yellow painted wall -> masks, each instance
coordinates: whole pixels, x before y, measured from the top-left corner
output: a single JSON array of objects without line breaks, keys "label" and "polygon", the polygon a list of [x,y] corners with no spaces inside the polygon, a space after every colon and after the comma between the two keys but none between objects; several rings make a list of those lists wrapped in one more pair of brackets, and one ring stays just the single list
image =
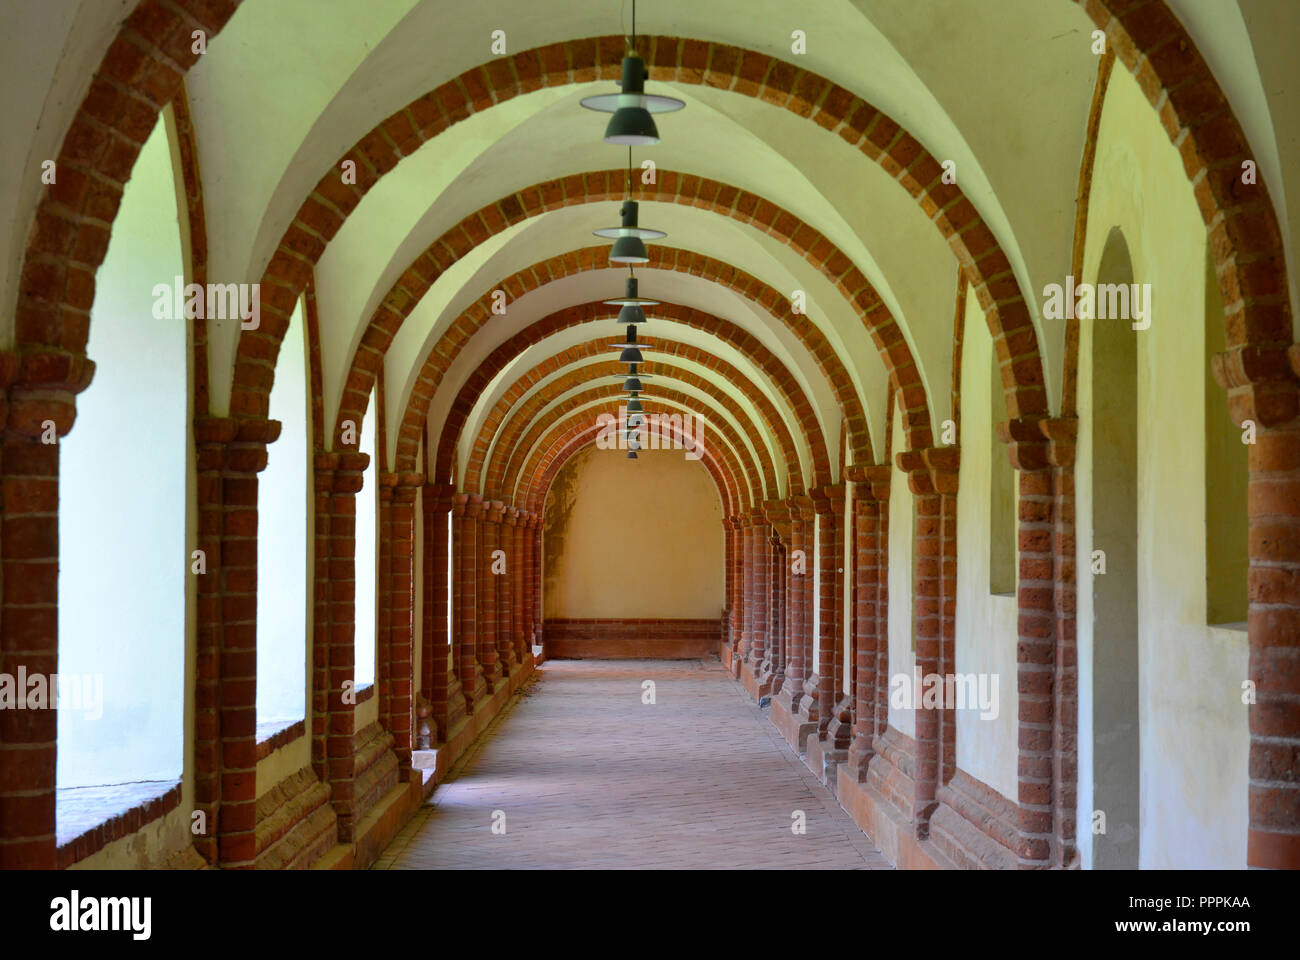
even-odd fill
[{"label": "yellow painted wall", "polygon": [[544,612],[547,617],[582,618],[717,618],[724,604],[724,557],[721,501],[711,477],[701,462],[687,460],[681,450],[642,450],[637,461],[626,460],[626,452],[590,447],[576,454],[558,473],[546,499],[544,526]]},{"label": "yellow painted wall", "polygon": [[[1204,321],[1206,232],[1179,157],[1129,72],[1117,66],[1111,80],[1102,117],[1091,191],[1083,281],[1095,282],[1106,237],[1119,226],[1129,247],[1135,282],[1152,284],[1153,312],[1150,329],[1138,332],[1138,557],[1142,868],[1244,867],[1247,824],[1248,709],[1241,701],[1241,683],[1247,676],[1248,647],[1245,633],[1206,626],[1205,364]],[[1080,425],[1077,467],[1078,641],[1080,676],[1078,828],[1084,867],[1090,865],[1093,748],[1092,737],[1093,576],[1089,564],[1093,543],[1091,392],[1092,323],[1082,322],[1078,400]]]}]

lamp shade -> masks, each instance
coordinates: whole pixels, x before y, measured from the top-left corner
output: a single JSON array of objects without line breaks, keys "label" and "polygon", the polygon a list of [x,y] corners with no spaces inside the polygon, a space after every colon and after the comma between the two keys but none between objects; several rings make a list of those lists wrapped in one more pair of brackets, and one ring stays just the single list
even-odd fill
[{"label": "lamp shade", "polygon": [[673,112],[685,106],[684,102],[675,98],[644,94],[644,85],[648,72],[642,59],[634,54],[628,54],[622,61],[621,93],[585,97],[581,102],[584,107],[613,114],[606,128],[604,139],[610,143],[635,146],[659,143],[659,135],[651,113]]},{"label": "lamp shade", "polygon": [[650,259],[644,243],[640,237],[633,235],[625,235],[617,238],[611,250],[609,261],[616,263],[648,263]]},{"label": "lamp shade", "polygon": [[638,363],[643,362],[643,357],[639,348],[634,346],[627,346],[620,352],[619,362],[628,363]]},{"label": "lamp shade", "polygon": [[625,284],[625,293],[624,297],[603,301],[607,305],[618,305],[625,308],[634,307],[635,311],[621,310],[618,318],[620,323],[637,323],[645,321],[644,313],[641,307],[649,305],[656,305],[658,301],[639,297],[638,290],[638,282],[636,277],[628,277]]}]

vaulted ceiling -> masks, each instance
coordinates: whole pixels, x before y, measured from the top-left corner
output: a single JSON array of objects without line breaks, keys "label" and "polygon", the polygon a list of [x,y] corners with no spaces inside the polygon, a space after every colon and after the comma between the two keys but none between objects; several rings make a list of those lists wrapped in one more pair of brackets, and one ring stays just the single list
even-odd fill
[{"label": "vaulted ceiling", "polygon": [[[796,7],[782,0],[663,0],[638,6],[642,52],[663,37],[693,40],[682,60],[717,43],[705,69],[668,78],[652,61],[650,88],[686,100],[686,110],[660,118],[662,143],[632,153],[657,165],[657,184],[641,186],[641,224],[668,231],[642,276],[642,292],[667,304],[642,334],[666,347],[654,360],[657,386],[711,421],[755,500],[836,477],[838,461],[884,456],[890,371],[914,365],[929,431],[951,416],[957,259],[934,214],[899,179],[916,154],[878,162],[840,128],[862,102],[888,116],[937,163],[952,162],[960,190],[1005,256],[1038,335],[1048,405],[1060,404],[1063,327],[1040,320],[1035,292],[1069,272],[1075,197],[1097,62],[1088,39],[1095,25],[1080,5],[1066,0],[938,0],[830,0]],[[368,157],[383,173],[325,239],[312,234],[326,438],[334,436],[354,373],[383,353],[389,468],[398,466],[403,423],[428,412],[430,469],[441,446],[454,450],[461,481],[480,441],[493,460],[498,427],[524,406],[540,415],[579,400],[595,411],[611,353],[581,347],[616,333],[611,312],[588,307],[621,291],[623,271],[610,269],[592,229],[615,224],[627,151],[601,142],[604,118],[578,106],[584,96],[613,90],[619,50],[601,58],[600,79],[564,71],[577,42],[629,31],[631,2],[581,0],[555,5],[505,0],[452,5],[438,0],[370,0],[365,4],[245,0],[185,78],[206,210],[209,281],[258,282],[296,221],[349,155]],[[44,158],[55,156],[93,71],[135,3],[49,0],[8,6],[0,16],[4,140],[32,145],[0,156],[0,211],[12,225],[11,255],[0,266],[0,296],[11,306]],[[1277,158],[1295,143],[1300,123],[1276,101],[1288,61],[1276,19],[1298,17],[1282,0],[1171,0],[1174,9],[1218,75],[1250,137],[1282,222],[1291,225],[1300,195]],[[772,103],[744,73],[744,50],[762,54],[837,84],[856,98],[850,105]],[[213,412],[229,408],[239,338],[237,323],[211,322],[208,358]],[[461,93],[475,108],[423,142],[411,134],[431,90]],[[510,55],[554,44],[561,66],[540,88],[504,95],[525,79],[509,66]],[[458,321],[498,288],[509,291],[508,313],[488,316],[467,343],[455,332]],[[868,311],[841,275],[848,265],[875,291]],[[544,208],[516,218],[509,213],[534,186]],[[476,89],[461,76],[481,66],[476,78],[505,77],[492,91]],[[400,163],[379,162],[370,144],[398,145]],[[422,264],[437,264],[436,280],[409,289]],[[807,296],[806,316],[793,315],[787,301],[797,289]],[[879,337],[881,316],[897,325],[902,343]],[[505,31],[506,58],[491,53],[495,30]],[[807,52],[792,53],[792,32],[803,31]],[[584,385],[571,377],[584,368],[603,371]],[[443,425],[455,411],[455,436],[443,437]],[[530,373],[560,354],[565,364]],[[429,109],[455,112],[446,98]],[[22,16],[23,31],[1,22]]]}]

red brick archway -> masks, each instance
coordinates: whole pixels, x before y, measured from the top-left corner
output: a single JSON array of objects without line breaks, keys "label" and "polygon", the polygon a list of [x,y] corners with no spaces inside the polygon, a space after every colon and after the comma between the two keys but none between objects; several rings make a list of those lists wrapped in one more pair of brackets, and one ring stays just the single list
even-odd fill
[{"label": "red brick archway", "polygon": [[[1046,414],[1048,407],[1031,312],[1021,295],[1009,261],[991,230],[957,185],[942,183],[942,167],[915,138],[884,114],[844,88],[816,74],[758,52],[710,42],[669,37],[645,37],[641,46],[653,80],[706,85],[758,98],[809,119],[853,145],[888,172],[919,204],[950,244],[975,287],[1003,361],[1008,410],[1013,418]],[[265,416],[268,388],[248,365],[275,358],[290,314],[312,264],[371,187],[407,155],[454,124],[507,99],[548,86],[617,78],[625,41],[620,35],[562,42],[500,58],[470,70],[411,103],[378,125],[335,163],[299,209],[263,277],[263,309],[272,321],[241,335],[231,409],[239,415]],[[833,277],[852,277],[852,264],[841,252],[814,245],[810,252]],[[753,214],[765,230],[787,230],[799,237],[797,219],[782,220],[776,207],[756,204]],[[544,211],[549,201],[539,192],[528,192],[512,221],[508,210],[498,214],[509,223]],[[335,172],[345,159],[356,163],[357,184],[343,184]],[[872,292],[862,306],[868,314],[880,305]],[[903,402],[912,411],[910,393]],[[912,381],[900,372],[899,383]]]},{"label": "red brick archway", "polygon": [[[729,344],[763,371],[798,422],[812,455],[811,471],[815,482],[831,475],[829,456],[814,408],[791,372],[757,338],[727,320],[690,307],[664,302],[655,308],[656,315],[695,329],[706,331]],[[572,307],[546,316],[499,345],[466,379],[448,411],[436,448],[434,476],[442,479],[450,475],[458,438],[475,400],[515,356],[550,335],[578,324],[612,320],[610,308],[598,301]],[[399,432],[397,451],[399,463],[414,463],[427,412],[427,399],[423,408],[417,406],[416,397],[423,391],[431,399],[439,381],[430,377],[430,382],[413,389]],[[605,252],[600,247],[579,251],[585,261],[601,262]],[[790,481],[803,488],[802,471],[796,471]],[[723,366],[721,361],[710,355],[709,364]],[[756,401],[771,406],[759,392]],[[781,419],[772,406],[772,416]]]},{"label": "red brick archway", "polygon": [[[1251,450],[1251,675],[1260,688],[1252,714],[1250,864],[1300,867],[1295,778],[1300,741],[1289,707],[1300,686],[1288,639],[1300,634],[1299,556],[1278,546],[1295,542],[1298,507],[1290,494],[1300,462],[1300,435],[1293,424],[1300,402],[1280,227],[1264,183],[1243,196],[1236,172],[1250,152],[1240,125],[1206,64],[1164,0],[1082,0],[1090,16],[1105,29],[1122,62],[1137,76],[1185,162],[1206,222],[1227,314],[1227,350],[1215,360],[1215,377],[1227,389],[1234,418],[1254,420],[1266,429]],[[19,281],[15,339],[18,351],[3,364],[10,429],[25,435],[48,414],[67,432],[77,391],[89,383],[92,367],[83,361],[95,280],[125,182],[148,131],[194,61],[187,44],[192,27],[216,35],[234,12],[239,0],[144,0],[132,13],[106,54],[59,151],[60,181],[42,193]],[[859,147],[896,175],[943,229],[973,281],[1014,384],[1008,388],[1008,412],[1016,418],[1039,416],[1046,408],[1032,327],[1005,258],[995,244],[978,254],[988,231],[964,197],[938,189],[936,164],[909,135],[842,87],[765,55],[701,41],[651,37],[649,60],[655,80],[706,83],[765,99],[809,118]],[[465,74],[395,115],[352,150],[365,184],[337,203],[322,191],[335,187],[329,175],[298,216],[315,203],[328,213],[332,233],[382,172],[428,137],[491,103],[552,83],[612,77],[623,39],[610,37],[558,44],[491,62]],[[311,267],[282,243],[264,281],[276,298],[263,348],[240,345],[240,357],[274,361],[292,307]],[[57,455],[25,462],[29,480],[52,490],[33,510],[57,509]],[[28,598],[28,608],[55,608],[54,584]],[[28,862],[22,843],[0,847],[5,862]],[[232,407],[234,415],[265,416],[265,391],[258,406]],[[3,629],[7,636],[20,613],[6,604]],[[53,542],[45,559],[58,559]],[[10,511],[5,526],[23,515]]]},{"label": "red brick archway", "polygon": [[[488,499],[500,499],[502,470],[508,470],[519,438],[529,426],[533,416],[549,401],[568,389],[625,371],[624,365],[609,359],[608,340],[598,339],[575,345],[527,371],[507,391],[487,415],[477,437],[466,468],[464,486],[469,493],[483,488]],[[650,373],[680,381],[709,394],[739,422],[752,424],[748,415],[733,398],[714,383],[683,368],[658,359],[665,356],[696,360],[713,359],[710,368],[729,380],[744,396],[760,396],[759,415],[776,440],[785,459],[788,479],[798,474],[799,464],[792,437],[781,418],[771,419],[776,412],[743,374],[692,346],[656,337],[653,348],[655,359],[647,365]],[[607,362],[589,363],[557,376],[522,403],[521,396],[556,370],[602,357]],[[768,477],[769,499],[777,497],[774,474]],[[764,463],[764,473],[769,476],[772,465]]]},{"label": "red brick archway", "polygon": [[[795,249],[836,287],[869,330],[888,372],[902,385],[908,404],[906,421],[912,441],[929,443],[930,427],[928,407],[919,369],[899,325],[861,272],[828,239],[770,201],[724,183],[660,169],[655,184],[638,187],[638,199],[696,207],[752,225]],[[337,420],[361,417],[382,358],[408,316],[440,276],[487,239],[528,218],[568,206],[622,199],[622,171],[611,170],[571,176],[529,186],[480,209],[444,233],[396,280],[374,312],[352,358]],[[852,388],[844,364],[818,325],[794,314],[786,296],[774,290],[763,298],[763,305],[804,343],[825,377],[836,388],[858,462],[871,460],[869,433],[860,400]],[[471,338],[492,315],[490,293],[458,316],[445,337],[452,344]]]},{"label": "red brick archway", "polygon": [[[447,354],[435,347],[430,350],[412,391],[397,438],[397,463],[414,465],[428,407],[445,371],[462,346],[453,339],[446,344]],[[744,273],[708,257],[688,251],[651,246],[649,267],[688,273],[718,282],[764,307],[780,293]],[[499,284],[513,299],[552,281],[591,270],[608,269],[608,247],[594,246],[550,258],[519,271]],[[830,465],[820,425],[809,402],[798,403],[801,393],[791,374],[786,372],[774,382],[799,417],[813,450],[815,476],[830,477]],[[612,321],[614,312],[598,303],[588,304],[594,313],[584,311],[580,320],[565,310],[539,321],[548,325],[542,336],[575,322],[607,318]],[[446,476],[450,466],[451,446],[463,423],[463,417],[453,421],[454,411],[444,426],[436,463],[436,476]],[[770,355],[754,335],[729,324],[720,330],[735,331],[733,343],[741,353],[766,360]],[[343,402],[349,404],[336,422],[349,419],[359,422],[369,396],[347,390]],[[718,320],[698,310],[674,319],[713,333]],[[860,408],[855,392],[847,385],[847,371],[836,392]],[[661,307],[656,308],[662,317],[672,315]],[[777,367],[766,364],[769,374],[776,373]],[[485,387],[488,381],[482,379],[478,388]],[[363,404],[359,413],[354,405]],[[487,293],[480,302],[488,302]]]},{"label": "red brick archway", "polygon": [[[764,489],[776,483],[770,464],[756,463],[739,435],[720,415],[718,406],[704,403],[682,391],[662,386],[662,381],[655,381],[651,399],[647,397],[647,413],[655,414],[662,400],[681,408],[681,412],[690,413],[702,407],[710,420],[710,429],[716,429],[728,444],[738,468],[737,479],[744,478],[749,495],[746,499],[751,503],[762,501]],[[531,423],[503,470],[497,487],[505,498],[510,495],[505,479],[516,475],[521,461],[526,457],[539,436],[551,425],[595,400],[609,398],[620,404],[626,400],[619,383],[609,380],[568,398]],[[752,430],[747,417],[744,422]]]},{"label": "red brick archway", "polygon": [[[505,488],[515,490],[515,506],[541,514],[546,492],[554,475],[567,459],[584,446],[594,443],[601,427],[588,420],[604,412],[617,417],[618,403],[605,403],[585,411],[576,417],[562,418],[553,425],[549,433],[517,476],[506,478]],[[723,502],[724,516],[731,516],[743,509],[744,500],[734,479],[735,474],[725,451],[719,457],[717,449],[706,446],[700,461],[712,475]],[[680,432],[670,431],[671,435],[681,441]]]}]

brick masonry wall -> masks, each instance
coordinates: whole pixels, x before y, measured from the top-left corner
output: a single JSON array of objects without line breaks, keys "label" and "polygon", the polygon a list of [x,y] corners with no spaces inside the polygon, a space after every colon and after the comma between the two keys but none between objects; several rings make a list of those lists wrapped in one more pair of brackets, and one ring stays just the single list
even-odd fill
[{"label": "brick masonry wall", "polygon": [[589,619],[548,618],[543,622],[543,636],[548,658],[581,658],[585,657],[627,659],[661,658],[676,659],[705,657],[716,653],[722,623],[720,619]]}]

